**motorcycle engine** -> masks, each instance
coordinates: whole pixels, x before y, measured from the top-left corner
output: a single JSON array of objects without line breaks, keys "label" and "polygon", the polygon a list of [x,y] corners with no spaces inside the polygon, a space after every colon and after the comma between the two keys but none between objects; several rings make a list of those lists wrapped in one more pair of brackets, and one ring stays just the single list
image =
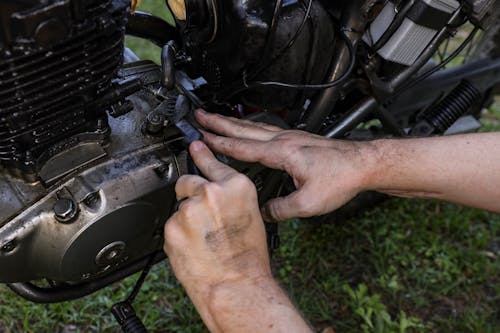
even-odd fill
[{"label": "motorcycle engine", "polygon": [[[182,35],[182,49],[190,58],[188,73],[195,77],[202,76],[207,80],[211,89],[210,94],[216,102],[225,102],[229,99],[235,103],[239,103],[259,109],[291,109],[302,106],[305,98],[301,91],[270,88],[244,89],[243,76],[248,81],[254,80],[309,84],[323,83],[333,58],[333,53],[335,46],[335,31],[332,19],[320,0],[312,0],[309,15],[307,9],[310,0],[284,0],[272,1],[250,0],[167,0]],[[235,93],[243,88],[243,93]],[[301,32],[296,34],[303,24]]]},{"label": "motorcycle engine", "polygon": [[[69,282],[92,280],[161,248],[163,224],[171,212],[174,199],[173,185],[179,174],[179,162],[165,138],[145,134],[142,128],[146,114],[159,103],[152,97],[140,92],[123,100],[144,86],[159,81],[158,67],[148,63],[123,67],[125,25],[129,8],[129,1],[105,0],[66,0],[62,1],[30,0],[19,1],[1,0],[0,5],[1,21],[0,46],[0,282],[30,281],[43,278]],[[106,111],[118,116],[125,111],[131,111],[117,119],[107,116]]]},{"label": "motorcycle engine", "polygon": [[[188,172],[188,160],[181,133],[157,110],[175,94],[161,85],[165,76],[160,67],[149,61],[124,62],[124,37],[130,5],[128,0],[0,0],[0,283],[26,282],[46,279],[64,288],[103,281],[99,288],[111,282],[105,278],[121,271],[131,274],[135,270],[125,270],[140,262],[162,249],[164,223],[173,212],[175,204],[175,182],[179,176]],[[187,0],[183,2],[167,1],[175,14],[182,38],[176,42],[177,79],[203,78],[199,95],[206,106],[221,102],[233,105],[241,104],[261,108],[289,108],[305,97],[293,91],[257,90],[228,97],[234,87],[241,85],[242,74],[255,72],[251,79],[320,83],[331,63],[335,37],[331,18],[319,1],[314,1],[307,16],[307,1],[280,1],[280,15],[276,15],[274,2],[247,0]],[[76,298],[84,294],[64,296],[31,300],[46,302]],[[267,179],[256,181],[259,193],[267,192],[261,185],[273,183]],[[291,45],[287,46],[301,24],[305,25]]]}]

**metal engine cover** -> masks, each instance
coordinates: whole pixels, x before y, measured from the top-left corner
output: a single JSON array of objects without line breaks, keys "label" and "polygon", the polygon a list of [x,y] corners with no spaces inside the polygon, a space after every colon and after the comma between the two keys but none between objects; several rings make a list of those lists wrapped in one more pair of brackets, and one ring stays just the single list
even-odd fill
[{"label": "metal engine cover", "polygon": [[[57,183],[48,187],[40,182],[31,184],[10,175],[0,168],[0,282],[22,282],[40,279],[69,282],[80,282],[97,278],[161,249],[164,223],[171,214],[175,203],[174,183],[179,178],[181,161],[170,149],[171,143],[165,136],[155,137],[144,134],[141,128],[148,114],[158,103],[152,96],[144,92],[128,97],[134,107],[131,112],[116,119],[109,118],[111,131],[108,146],[102,146],[103,156],[81,170],[77,170]],[[128,67],[128,73],[143,72],[156,80],[157,66],[142,63],[136,67]],[[73,159],[73,154],[70,150],[56,157],[59,163]],[[98,148],[82,146],[79,154],[85,154],[86,150]],[[172,141],[177,141],[174,134]]]}]

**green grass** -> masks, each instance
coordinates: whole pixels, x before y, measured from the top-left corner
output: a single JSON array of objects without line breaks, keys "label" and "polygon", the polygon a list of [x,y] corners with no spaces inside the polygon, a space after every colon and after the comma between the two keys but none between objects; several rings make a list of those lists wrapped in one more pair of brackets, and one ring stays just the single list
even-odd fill
[{"label": "green grass", "polygon": [[[486,212],[433,201],[393,199],[357,218],[337,223],[323,224],[295,221],[281,225],[282,246],[273,257],[273,269],[277,278],[305,316],[318,331],[331,325],[338,332],[462,332],[493,333],[500,330],[500,216]],[[119,332],[109,310],[113,303],[124,299],[135,281],[134,276],[78,301],[52,305],[35,305],[21,299],[4,287],[0,287],[0,332]],[[166,262],[154,268],[136,302],[136,310],[151,332],[196,332],[205,331],[204,325]],[[484,130],[500,130],[500,99],[483,116]],[[158,50],[129,38],[128,43],[143,57],[158,60]],[[144,0],[146,8],[166,16],[161,1]]]},{"label": "green grass", "polygon": [[[500,241],[500,216],[482,211],[431,201],[397,199],[388,202],[358,218],[334,224],[318,224],[294,221],[281,225],[282,246],[273,257],[273,268],[276,276],[306,317],[318,330],[332,325],[339,332],[400,332],[401,326],[410,325],[408,332],[496,332],[500,324],[498,314],[500,265],[498,260]],[[122,300],[133,283],[135,278],[129,278],[124,283],[115,285],[79,301],[53,305],[35,305],[24,301],[3,288],[0,292],[0,317],[7,332],[57,332],[66,327],[69,332],[99,332],[118,331],[108,310],[114,302]],[[205,330],[199,317],[168,267],[165,262],[155,267],[136,303],[138,312],[152,332],[197,332]]]}]

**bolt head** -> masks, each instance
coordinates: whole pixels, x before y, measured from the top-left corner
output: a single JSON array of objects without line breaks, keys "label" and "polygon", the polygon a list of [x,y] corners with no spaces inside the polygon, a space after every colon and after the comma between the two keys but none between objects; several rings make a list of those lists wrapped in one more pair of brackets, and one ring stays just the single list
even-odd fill
[{"label": "bolt head", "polygon": [[99,251],[95,259],[96,264],[101,267],[104,267],[115,264],[123,258],[125,254],[126,246],[125,242],[117,241],[109,244]]},{"label": "bolt head", "polygon": [[54,213],[56,218],[59,222],[66,223],[70,222],[76,215],[78,211],[76,203],[71,199],[67,198],[63,198],[58,200],[57,201],[53,208]]}]

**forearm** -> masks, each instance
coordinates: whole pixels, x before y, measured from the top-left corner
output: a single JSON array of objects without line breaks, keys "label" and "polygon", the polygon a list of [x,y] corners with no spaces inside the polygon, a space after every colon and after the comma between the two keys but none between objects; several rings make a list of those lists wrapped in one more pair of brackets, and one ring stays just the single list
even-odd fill
[{"label": "forearm", "polygon": [[282,290],[272,278],[264,278],[264,279],[233,282],[229,282],[221,284],[212,288],[208,302],[208,311],[215,327],[221,332],[312,332],[309,327]]},{"label": "forearm", "polygon": [[401,140],[382,140],[373,142],[378,157],[376,166],[368,181],[368,188],[374,190],[402,196],[435,198],[493,211],[500,212],[500,133],[485,133],[445,137]]}]

